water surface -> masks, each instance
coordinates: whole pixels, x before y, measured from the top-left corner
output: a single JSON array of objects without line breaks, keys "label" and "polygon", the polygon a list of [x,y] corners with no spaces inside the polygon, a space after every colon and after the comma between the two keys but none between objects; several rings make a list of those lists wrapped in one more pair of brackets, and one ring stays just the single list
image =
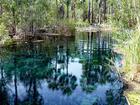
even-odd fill
[{"label": "water surface", "polygon": [[[114,64],[117,54],[113,52],[113,41],[110,33],[102,33],[98,32],[96,33],[78,33],[73,37],[48,37],[45,41],[41,42],[32,41],[19,43],[10,47],[6,48],[0,48],[0,105],[125,105],[125,101],[123,94],[123,84],[115,70]],[[116,62],[119,64],[119,61]]]}]

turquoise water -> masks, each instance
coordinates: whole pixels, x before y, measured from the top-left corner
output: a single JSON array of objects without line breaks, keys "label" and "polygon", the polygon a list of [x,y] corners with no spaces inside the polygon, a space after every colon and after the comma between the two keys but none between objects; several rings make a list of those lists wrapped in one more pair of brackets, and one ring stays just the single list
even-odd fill
[{"label": "turquoise water", "polygon": [[36,41],[22,42],[18,43],[6,48],[0,48],[0,105],[125,105],[125,99],[123,95],[123,84],[115,70],[114,64],[117,54],[112,51],[113,45],[113,41],[110,33],[101,33],[78,33],[73,37],[49,37],[42,41]]}]

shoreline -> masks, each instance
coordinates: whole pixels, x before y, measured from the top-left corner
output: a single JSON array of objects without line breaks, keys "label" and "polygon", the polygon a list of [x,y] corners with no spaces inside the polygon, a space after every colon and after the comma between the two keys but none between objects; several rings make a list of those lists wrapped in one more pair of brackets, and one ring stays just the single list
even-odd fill
[{"label": "shoreline", "polygon": [[140,83],[138,83],[134,81],[130,80],[127,78],[125,78],[123,77],[124,84],[126,87],[125,91],[124,89],[124,94],[128,102],[128,105],[140,105]]}]

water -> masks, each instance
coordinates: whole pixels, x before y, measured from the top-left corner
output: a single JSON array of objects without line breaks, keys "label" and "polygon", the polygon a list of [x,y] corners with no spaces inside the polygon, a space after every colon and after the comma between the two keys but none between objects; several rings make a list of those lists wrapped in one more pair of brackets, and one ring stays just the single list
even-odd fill
[{"label": "water", "polygon": [[125,99],[123,95],[123,84],[118,75],[115,69],[113,62],[115,62],[116,57],[117,54],[112,51],[113,45],[113,41],[110,36],[110,33],[78,33],[73,37],[52,37],[46,38],[46,40],[42,42],[41,41],[23,42],[13,45],[9,48],[0,48],[1,52],[0,53],[0,105],[126,105]]}]

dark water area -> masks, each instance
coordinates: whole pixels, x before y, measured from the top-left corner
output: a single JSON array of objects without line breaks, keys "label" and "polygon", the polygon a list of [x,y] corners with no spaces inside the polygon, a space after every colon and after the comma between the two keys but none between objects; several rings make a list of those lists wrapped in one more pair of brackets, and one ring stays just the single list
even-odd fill
[{"label": "dark water area", "polygon": [[[123,95],[123,83],[120,79],[115,69],[115,64],[112,62],[116,62],[118,55],[112,50],[113,46],[113,41],[110,33],[78,33],[73,37],[48,37],[45,41],[41,42],[36,42],[32,41],[19,43],[8,48],[0,48],[0,105],[127,105],[125,101],[125,97]],[[117,66],[119,63],[117,60]]]}]

